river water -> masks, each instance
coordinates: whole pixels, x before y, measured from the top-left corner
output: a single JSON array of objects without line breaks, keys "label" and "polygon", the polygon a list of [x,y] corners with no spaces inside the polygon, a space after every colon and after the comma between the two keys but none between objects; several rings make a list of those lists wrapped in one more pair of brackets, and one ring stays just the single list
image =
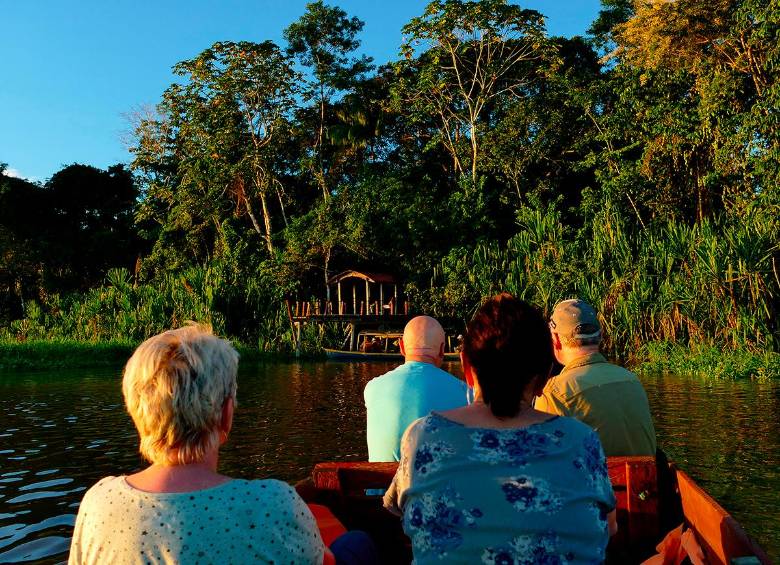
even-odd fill
[{"label": "river water", "polygon": [[[80,498],[85,490],[103,476],[133,472],[144,465],[137,454],[137,435],[123,407],[120,386],[122,368],[90,370],[0,374],[0,562],[58,562],[66,560],[69,541]],[[780,561],[780,383],[731,382],[661,375],[642,378],[650,400],[661,448],[742,523],[776,561]],[[242,478],[275,477],[293,482],[307,475],[315,462],[329,460],[362,460],[367,457],[362,389],[367,381],[393,367],[390,363],[271,363],[240,368],[237,408],[232,436],[221,452],[220,472]],[[448,367],[458,374],[458,365]]]}]

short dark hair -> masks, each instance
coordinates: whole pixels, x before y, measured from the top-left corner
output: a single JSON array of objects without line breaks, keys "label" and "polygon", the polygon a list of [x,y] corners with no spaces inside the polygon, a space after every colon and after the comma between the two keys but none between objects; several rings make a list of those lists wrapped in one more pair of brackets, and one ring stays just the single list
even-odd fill
[{"label": "short dark hair", "polygon": [[534,377],[547,378],[554,358],[550,331],[546,319],[538,308],[507,293],[502,293],[491,298],[482,304],[467,327],[463,348],[463,353],[475,371],[484,401],[494,415],[499,418],[513,417],[518,414],[523,393]]}]

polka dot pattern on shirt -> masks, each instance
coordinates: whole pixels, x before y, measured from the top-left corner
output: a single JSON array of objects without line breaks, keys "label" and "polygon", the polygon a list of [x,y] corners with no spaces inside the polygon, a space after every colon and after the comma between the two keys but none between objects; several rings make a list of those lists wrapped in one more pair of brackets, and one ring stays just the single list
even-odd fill
[{"label": "polka dot pattern on shirt", "polygon": [[311,512],[291,486],[278,480],[233,480],[215,487],[198,491],[181,493],[148,493],[134,488],[122,476],[103,478],[86,493],[79,509],[68,563],[137,563],[146,564],[169,563],[322,563],[324,545]]}]

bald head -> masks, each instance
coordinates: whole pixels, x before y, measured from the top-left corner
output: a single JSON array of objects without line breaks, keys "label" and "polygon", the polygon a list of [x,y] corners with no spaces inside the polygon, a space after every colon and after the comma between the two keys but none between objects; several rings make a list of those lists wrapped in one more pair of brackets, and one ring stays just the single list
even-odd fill
[{"label": "bald head", "polygon": [[409,321],[405,328],[401,344],[406,361],[421,361],[440,365],[443,359],[445,333],[438,321],[428,316],[418,316]]}]

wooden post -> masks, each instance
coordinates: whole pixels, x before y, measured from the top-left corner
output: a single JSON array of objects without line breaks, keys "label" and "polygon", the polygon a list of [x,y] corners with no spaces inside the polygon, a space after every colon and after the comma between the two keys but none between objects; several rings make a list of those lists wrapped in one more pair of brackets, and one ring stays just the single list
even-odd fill
[{"label": "wooden post", "polygon": [[353,315],[357,315],[357,310],[356,289],[356,284],[353,283],[352,287],[353,307]]},{"label": "wooden post", "polygon": [[352,323],[350,325],[350,351],[354,351],[356,347],[356,341],[357,337],[356,324]]},{"label": "wooden post", "polygon": [[397,315],[398,294],[397,289],[397,284],[394,284],[394,290],[393,311],[393,315]]},{"label": "wooden post", "polygon": [[339,304],[338,309],[338,314],[342,316],[342,297],[341,286],[341,282],[340,280],[337,284],[338,304]]},{"label": "wooden post", "polygon": [[384,284],[380,283],[380,312],[377,313],[380,314],[384,314],[384,302],[383,285]]},{"label": "wooden post", "polygon": [[300,358],[301,350],[301,322],[295,322],[295,333],[294,331],[295,339],[295,356]]},{"label": "wooden post", "polygon": [[366,302],[365,300],[366,306],[366,312],[367,316],[369,314],[370,306],[370,291],[369,284],[368,280],[365,281],[366,287]]}]

